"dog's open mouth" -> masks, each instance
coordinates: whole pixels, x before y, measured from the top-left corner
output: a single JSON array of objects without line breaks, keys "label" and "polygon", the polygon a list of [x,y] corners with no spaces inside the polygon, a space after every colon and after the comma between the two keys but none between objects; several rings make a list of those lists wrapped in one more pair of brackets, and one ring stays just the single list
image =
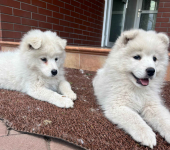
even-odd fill
[{"label": "dog's open mouth", "polygon": [[135,78],[137,83],[142,85],[143,86],[147,86],[149,83],[149,78],[141,78],[141,79],[136,77],[132,72],[133,77]]}]

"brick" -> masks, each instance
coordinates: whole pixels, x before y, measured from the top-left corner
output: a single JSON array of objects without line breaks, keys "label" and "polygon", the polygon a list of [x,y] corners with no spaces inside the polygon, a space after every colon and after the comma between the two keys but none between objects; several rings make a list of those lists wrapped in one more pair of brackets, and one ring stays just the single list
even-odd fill
[{"label": "brick", "polygon": [[86,40],[87,38],[87,36],[79,35],[79,39]]},{"label": "brick", "polygon": [[84,15],[80,14],[80,18],[83,20],[86,20],[87,22],[88,18],[88,17]]},{"label": "brick", "polygon": [[89,45],[89,41],[87,41],[83,40],[82,43],[82,44],[87,45]]},{"label": "brick", "polygon": [[59,24],[59,19],[54,18],[50,17],[47,17],[47,22],[54,23],[55,24]]},{"label": "brick", "polygon": [[30,5],[22,3],[21,4],[21,9],[26,10],[28,11],[37,13],[38,11],[37,12],[37,7]]},{"label": "brick", "polygon": [[49,16],[52,16],[52,11],[41,8],[38,8],[38,13],[41,14]]},{"label": "brick", "polygon": [[89,12],[94,13],[92,14],[97,14],[96,9],[93,8],[89,8]]},{"label": "brick", "polygon": [[79,36],[77,34],[71,33],[70,36],[72,38],[77,38],[77,40]]},{"label": "brick", "polygon": [[79,28],[79,24],[73,23],[70,22],[70,27],[77,28]]},{"label": "brick", "polygon": [[64,7],[64,2],[57,0],[53,0],[53,4],[59,6],[60,7]]},{"label": "brick", "polygon": [[22,135],[15,135],[3,137],[0,137],[0,141],[1,149],[4,150],[47,150],[47,146],[45,140],[42,138],[37,136],[33,136],[25,134],[20,134]]},{"label": "brick", "polygon": [[70,36],[69,33],[64,32],[60,32],[60,36],[63,37],[69,37]]},{"label": "brick", "polygon": [[22,24],[32,26],[38,26],[38,21],[33,20],[24,18],[22,18]]},{"label": "brick", "polygon": [[53,0],[41,0],[48,3],[51,3],[51,5]]},{"label": "brick", "polygon": [[89,10],[89,7],[83,4],[82,5],[81,3],[80,8],[87,11]]},{"label": "brick", "polygon": [[73,32],[73,28],[68,27],[64,27],[64,31],[69,32],[73,33],[71,32]]},{"label": "brick", "polygon": [[26,11],[15,9],[13,9],[13,12],[15,16],[18,16],[27,18],[31,18],[31,13]]},{"label": "brick", "polygon": [[13,30],[13,24],[9,23],[6,23],[2,22],[1,25],[1,29],[4,30]]},{"label": "brick", "polygon": [[43,28],[52,29],[52,24],[43,22],[39,22],[39,27]]},{"label": "brick", "polygon": [[31,2],[31,0],[19,0],[19,1],[30,4]]},{"label": "brick", "polygon": [[12,0],[2,0],[0,1],[1,5],[4,5],[16,8],[20,8],[20,2],[19,2]]},{"label": "brick", "polygon": [[60,8],[60,13],[68,15],[70,15],[70,10],[68,10],[64,8]]},{"label": "brick", "polygon": [[64,141],[56,139],[52,139],[50,143],[50,149],[53,150],[80,150],[80,148],[74,145]]},{"label": "brick", "polygon": [[7,7],[0,5],[0,9],[1,13],[9,14],[12,15],[12,8],[8,7]]},{"label": "brick", "polygon": [[170,23],[161,23],[161,27],[170,27]]},{"label": "brick", "polygon": [[17,31],[26,32],[30,30],[32,28],[30,26],[26,26],[22,25],[14,24],[14,30]]},{"label": "brick", "polygon": [[94,23],[96,21],[92,18],[88,17],[88,21]]},{"label": "brick", "polygon": [[80,14],[75,12],[71,12],[71,16],[74,17],[79,18],[80,16]]},{"label": "brick", "polygon": [[82,34],[82,30],[78,29],[74,29],[74,33],[81,34]]},{"label": "brick", "polygon": [[73,39],[68,39],[67,37],[67,42],[70,46],[71,43],[73,43]]},{"label": "brick", "polygon": [[170,17],[170,13],[163,13],[162,17]]},{"label": "brick", "polygon": [[84,15],[90,17],[91,15],[92,14],[88,11],[84,10]]},{"label": "brick", "polygon": [[90,32],[90,36],[93,36],[93,38],[96,34],[94,32]]},{"label": "brick", "polygon": [[48,30],[43,28],[37,27],[30,27],[33,29],[38,29],[42,31],[46,31]]},{"label": "brick", "polygon": [[167,28],[157,28],[156,26],[155,31],[160,32],[167,32]]},{"label": "brick", "polygon": [[83,21],[83,25],[90,26],[91,26],[91,23],[87,21]]},{"label": "brick", "polygon": [[87,30],[87,27],[83,25],[80,25],[79,29],[80,28],[82,30]]},{"label": "brick", "polygon": [[38,6],[41,7],[46,8],[46,3],[39,0],[32,0],[32,5]]},{"label": "brick", "polygon": [[168,3],[164,3],[164,7],[170,7],[170,2]]},{"label": "brick", "polygon": [[92,8],[95,10],[98,10],[99,8],[96,4],[92,4]]},{"label": "brick", "polygon": [[156,22],[169,22],[169,18],[158,18],[158,16]]},{"label": "brick", "polygon": [[44,21],[46,21],[46,16],[38,14],[32,13],[32,19]]},{"label": "brick", "polygon": [[97,15],[96,15],[92,13],[91,16],[92,18],[97,19],[98,18]]},{"label": "brick", "polygon": [[73,5],[77,7],[80,7],[80,3],[76,1],[74,1],[72,0],[71,3]]},{"label": "brick", "polygon": [[[102,23],[103,21],[103,17],[99,16],[98,16],[97,20],[101,21]],[[162,15],[162,13],[158,13],[157,16],[158,18],[159,15]],[[102,14],[102,16],[103,16],[103,15]],[[161,17],[162,16],[160,16],[160,17]]]},{"label": "brick", "polygon": [[89,36],[90,32],[86,31],[83,31],[83,35],[85,35]]},{"label": "brick", "polygon": [[16,38],[20,39],[21,37],[21,32],[7,31],[2,31],[3,38]]},{"label": "brick", "polygon": [[64,19],[64,15],[60,13],[56,12],[53,12],[53,17],[55,18]]},{"label": "brick", "polygon": [[75,12],[82,14],[84,13],[84,10],[79,8],[75,7]]},{"label": "brick", "polygon": [[81,19],[75,18],[75,23],[82,24],[83,22]]},{"label": "brick", "polygon": [[7,41],[14,42],[15,40],[11,38],[2,38],[2,41]]},{"label": "brick", "polygon": [[0,122],[0,137],[8,135],[7,134],[7,129],[5,124],[1,121]]},{"label": "brick", "polygon": [[63,2],[68,3],[70,4],[71,2],[71,0],[62,0]]},{"label": "brick", "polygon": [[68,21],[60,20],[60,25],[67,26],[69,26],[70,23]]},{"label": "brick", "polygon": [[59,25],[54,25],[53,23],[53,30],[57,30],[62,31],[64,30],[64,27]]},{"label": "brick", "polygon": [[74,44],[81,44],[82,42],[82,40],[74,39]]},{"label": "brick", "polygon": [[85,2],[84,0],[84,4],[90,7],[92,6],[92,2],[91,4],[90,2],[86,0]]},{"label": "brick", "polygon": [[91,32],[94,32],[94,29],[90,27],[87,27],[87,30]]},{"label": "brick", "polygon": [[160,1],[158,9],[159,8],[160,8],[164,7],[164,3],[161,3]]},{"label": "brick", "polygon": [[160,27],[161,23],[157,22],[156,21],[155,27]]},{"label": "brick", "polygon": [[65,8],[70,10],[73,11],[74,11],[74,6],[69,4],[65,3]]},{"label": "brick", "polygon": [[76,18],[70,16],[66,16],[65,14],[65,20],[69,21],[70,22],[74,22]]},{"label": "brick", "polygon": [[54,5],[48,4],[47,5],[47,9],[52,10],[58,12],[59,12],[59,7]]},{"label": "brick", "polygon": [[158,12],[170,12],[170,8],[160,8],[159,7]]},{"label": "brick", "polygon": [[20,17],[11,16],[9,15],[1,14],[1,21],[4,22],[16,23],[20,24],[21,22],[21,21]]}]

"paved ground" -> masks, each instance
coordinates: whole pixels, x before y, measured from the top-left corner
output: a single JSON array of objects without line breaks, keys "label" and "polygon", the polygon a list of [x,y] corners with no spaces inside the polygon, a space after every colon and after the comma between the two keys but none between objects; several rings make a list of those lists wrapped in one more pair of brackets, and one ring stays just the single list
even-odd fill
[{"label": "paved ground", "polygon": [[25,134],[20,132],[17,132],[13,130],[8,130],[4,123],[1,120],[0,122],[0,150],[81,150],[81,149],[71,144],[64,141],[51,138],[47,138],[42,136],[37,136],[29,134]]}]

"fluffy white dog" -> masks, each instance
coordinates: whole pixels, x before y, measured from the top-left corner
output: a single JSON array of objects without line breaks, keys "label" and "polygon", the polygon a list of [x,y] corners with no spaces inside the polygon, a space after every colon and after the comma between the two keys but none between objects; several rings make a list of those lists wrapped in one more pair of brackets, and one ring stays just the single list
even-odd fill
[{"label": "fluffy white dog", "polygon": [[119,127],[124,129],[127,133],[131,135],[133,139],[139,142],[143,145],[149,146],[151,148],[156,145],[156,139],[155,134],[150,126],[152,126],[154,130],[159,132],[161,136],[165,138],[166,141],[170,143],[170,114],[168,110],[162,103],[162,99],[160,95],[167,68],[168,62],[168,51],[169,39],[165,34],[161,33],[157,33],[153,31],[136,30],[124,31],[117,40],[110,53],[103,68],[98,70],[97,74],[93,81],[94,90],[97,97],[98,102],[101,106],[103,110],[106,117],[113,123],[118,124]]},{"label": "fluffy white dog", "polygon": [[57,36],[56,33],[49,31],[43,32],[39,30],[32,30],[25,34],[22,40],[18,49],[14,51],[2,52],[0,54],[0,88],[20,91],[25,93],[36,99],[48,102],[62,108],[66,108],[73,107],[74,103],[73,102],[76,98],[76,94],[72,91],[69,83],[65,80],[63,66],[64,61],[65,57],[65,49],[67,41]]}]

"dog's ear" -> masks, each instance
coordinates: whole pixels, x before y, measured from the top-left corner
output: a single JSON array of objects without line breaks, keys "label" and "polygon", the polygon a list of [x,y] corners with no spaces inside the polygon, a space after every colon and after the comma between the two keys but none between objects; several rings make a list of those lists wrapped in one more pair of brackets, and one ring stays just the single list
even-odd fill
[{"label": "dog's ear", "polygon": [[39,49],[41,46],[42,40],[40,38],[36,37],[34,38],[32,38],[29,42],[29,48],[32,49]]},{"label": "dog's ear", "polygon": [[122,33],[123,39],[123,44],[126,45],[129,41],[134,39],[138,34],[138,30],[128,30],[130,31],[126,31]]},{"label": "dog's ear", "polygon": [[61,39],[59,40],[59,44],[63,50],[64,48],[65,50],[65,48],[67,44],[67,40],[63,39]]},{"label": "dog's ear", "polygon": [[162,42],[168,46],[169,46],[169,40],[168,36],[164,33],[158,33],[158,37],[160,38]]}]

